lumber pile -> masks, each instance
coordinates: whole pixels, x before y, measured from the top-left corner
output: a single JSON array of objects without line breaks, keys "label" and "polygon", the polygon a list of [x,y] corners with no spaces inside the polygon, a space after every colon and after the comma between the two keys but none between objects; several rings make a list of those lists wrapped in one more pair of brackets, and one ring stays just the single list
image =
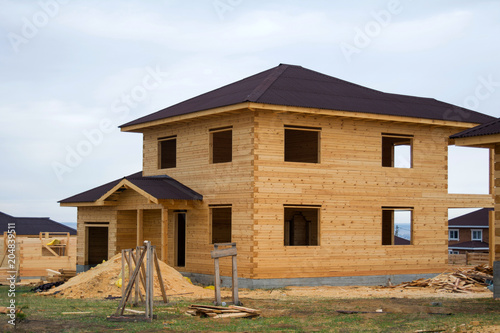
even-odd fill
[{"label": "lumber pile", "polygon": [[493,279],[492,268],[486,265],[481,265],[470,269],[459,269],[452,273],[444,273],[430,279],[420,279],[413,281],[400,284],[392,287],[413,288],[423,288],[427,287],[442,291],[463,293],[479,291],[483,291],[485,286],[488,286]]},{"label": "lumber pile", "polygon": [[216,319],[223,318],[237,318],[252,317],[256,317],[260,315],[260,311],[253,309],[240,306],[231,305],[227,307],[218,306],[200,305],[191,305],[186,313],[193,316],[208,317]]}]

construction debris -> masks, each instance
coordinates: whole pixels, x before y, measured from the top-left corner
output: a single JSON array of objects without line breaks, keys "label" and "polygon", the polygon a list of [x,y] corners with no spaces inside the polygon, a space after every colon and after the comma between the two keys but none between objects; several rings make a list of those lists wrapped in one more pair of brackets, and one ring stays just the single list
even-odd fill
[{"label": "construction debris", "polygon": [[389,288],[424,288],[429,287],[441,291],[461,293],[466,293],[480,291],[484,291],[484,287],[488,286],[493,281],[492,268],[486,265],[482,265],[469,269],[459,269],[452,273],[443,273],[433,278],[427,279],[420,279],[413,281],[404,283],[394,286],[386,287]]},{"label": "construction debris", "polygon": [[65,282],[62,281],[58,281],[58,282],[47,283],[45,284],[39,285],[31,289],[30,291],[35,292],[43,292],[48,291],[61,285]]},{"label": "construction debris", "polygon": [[193,316],[208,317],[216,319],[223,318],[237,318],[252,317],[256,317],[260,315],[260,311],[253,309],[240,306],[231,305],[227,307],[218,306],[200,305],[191,305],[186,313]]},{"label": "construction debris", "polygon": [[57,271],[50,269],[46,269],[48,277],[47,276],[47,280],[50,284],[50,282],[61,282],[59,281],[65,282],[76,275],[76,270],[63,269],[59,269],[59,271]]}]

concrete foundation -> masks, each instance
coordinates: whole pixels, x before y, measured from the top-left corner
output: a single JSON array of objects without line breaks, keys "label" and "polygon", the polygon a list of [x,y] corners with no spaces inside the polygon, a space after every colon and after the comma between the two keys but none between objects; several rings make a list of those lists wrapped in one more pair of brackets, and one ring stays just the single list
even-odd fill
[{"label": "concrete foundation", "polygon": [[88,271],[89,270],[93,267],[97,266],[97,264],[95,265],[76,265],[76,272],[77,274]]},{"label": "concrete foundation", "polygon": [[[387,285],[389,281],[393,284],[398,284],[415,280],[421,278],[433,278],[439,274],[406,274],[404,275],[387,275],[365,276],[328,277],[318,278],[299,278],[277,279],[256,279],[238,278],[238,284],[239,288],[258,289],[263,289],[280,288],[288,286],[366,286]],[[181,272],[182,275],[190,278],[192,282],[207,285],[214,285],[214,276],[212,275],[189,273],[190,272]],[[232,283],[231,277],[221,276],[221,287],[231,287]]]}]

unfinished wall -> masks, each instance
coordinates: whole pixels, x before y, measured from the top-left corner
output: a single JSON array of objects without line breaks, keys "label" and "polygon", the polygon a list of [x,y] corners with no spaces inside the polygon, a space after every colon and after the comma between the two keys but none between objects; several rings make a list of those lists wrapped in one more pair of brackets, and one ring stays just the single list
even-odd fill
[{"label": "unfinished wall", "polygon": [[[447,208],[456,201],[465,201],[464,197],[447,196],[447,137],[458,129],[396,122],[366,121],[358,119],[260,111],[255,116],[255,199],[254,214],[255,220],[254,249],[258,254],[254,259],[254,279],[275,278],[312,277],[424,273],[441,272],[447,262]],[[287,246],[283,245],[284,225],[284,209],[285,205],[315,205],[320,207],[319,246]],[[320,128],[320,163],[284,162],[284,140],[285,126]],[[409,208],[413,209],[412,246],[382,245],[382,207]],[[412,155],[411,168],[382,167],[382,133],[405,135],[412,138]]]},{"label": "unfinished wall", "polygon": [[[186,264],[179,270],[197,273],[213,274],[213,261],[210,257],[210,252],[213,248],[210,237],[209,205],[230,205],[232,209],[232,241],[238,244],[238,274],[243,277],[250,277],[252,265],[253,201],[253,113],[248,110],[246,112],[199,118],[188,122],[177,123],[167,126],[148,129],[144,131],[143,166],[145,176],[166,174],[204,195],[203,203],[187,209],[186,216],[187,231],[186,238]],[[231,127],[233,144],[231,162],[221,163],[211,163],[211,130]],[[159,169],[158,139],[176,135],[177,152],[176,168]],[[168,264],[175,265],[175,209],[168,205],[164,206],[169,209],[168,222]],[[222,259],[221,264],[222,274],[231,275],[231,261]]]}]

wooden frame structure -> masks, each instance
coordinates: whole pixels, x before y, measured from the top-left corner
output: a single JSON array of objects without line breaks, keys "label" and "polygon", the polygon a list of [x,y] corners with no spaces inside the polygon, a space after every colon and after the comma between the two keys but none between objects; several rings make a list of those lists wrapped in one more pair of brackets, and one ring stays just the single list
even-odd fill
[{"label": "wooden frame structure", "polygon": [[[221,288],[220,281],[221,283],[219,258],[227,257],[229,256],[233,259],[231,260],[232,266],[232,300],[234,305],[240,305],[238,294],[238,287],[237,264],[237,252],[236,243],[214,243],[214,249],[211,253],[211,258],[214,259],[214,270],[215,274],[214,277],[215,305],[219,306],[222,305],[221,296]],[[229,248],[220,249],[219,247],[227,247],[230,246]]]},{"label": "wooden frame structure", "polygon": [[[157,317],[153,313],[154,291],[154,270],[156,267],[157,276],[161,290],[164,303],[168,302],[155,248],[149,241],[145,241],[144,246],[135,248],[135,256],[133,249],[127,249],[122,251],[122,296],[118,307],[114,315],[108,317],[108,320],[115,321],[134,321],[138,320],[147,321],[151,321]],[[133,315],[124,315],[125,308],[134,289],[135,286],[135,300],[134,304],[138,304],[138,298],[145,302],[145,308],[144,317]],[[125,288],[125,262],[128,266],[130,275],[129,280]],[[140,288],[141,282],[145,292],[145,298]]]}]

